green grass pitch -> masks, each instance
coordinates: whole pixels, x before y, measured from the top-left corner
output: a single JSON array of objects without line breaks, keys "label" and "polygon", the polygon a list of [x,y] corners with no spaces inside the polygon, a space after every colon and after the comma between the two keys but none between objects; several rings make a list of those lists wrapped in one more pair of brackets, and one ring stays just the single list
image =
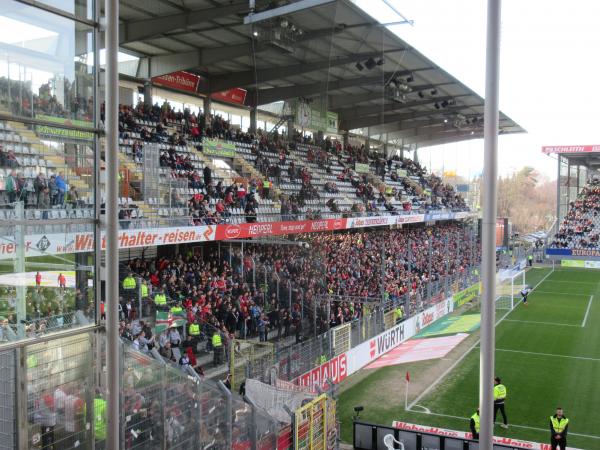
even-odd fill
[{"label": "green grass pitch", "polygon": [[[569,446],[585,449],[600,449],[600,272],[592,269],[561,269],[534,268],[527,273],[527,284],[536,288],[530,295],[528,307],[519,304],[512,312],[497,310],[496,344],[496,374],[501,377],[508,390],[506,407],[510,428],[505,431],[496,424],[494,435],[543,442],[549,441],[548,419],[558,405],[562,406],[570,420]],[[404,374],[409,369],[413,380],[419,377],[419,372],[436,362],[428,361],[400,366],[387,367],[371,372],[361,381],[342,391],[338,408],[342,425],[342,439],[352,443],[352,423],[353,407],[360,404],[366,408],[361,415],[362,420],[388,425],[397,420],[461,430],[468,430],[468,419],[478,404],[479,368],[479,347],[475,346],[439,383],[415,402],[410,411],[405,411],[402,399],[405,387]],[[390,389],[396,389],[403,394],[390,396]]]}]

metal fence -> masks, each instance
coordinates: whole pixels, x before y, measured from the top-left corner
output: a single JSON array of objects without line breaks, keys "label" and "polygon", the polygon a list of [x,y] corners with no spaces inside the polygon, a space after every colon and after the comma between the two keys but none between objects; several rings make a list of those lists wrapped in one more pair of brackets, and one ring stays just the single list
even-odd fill
[{"label": "metal fence", "polygon": [[[92,331],[0,352],[0,449],[29,448],[48,449],[103,448],[106,431],[105,374],[105,336],[101,333]],[[223,384],[201,379],[192,368],[171,365],[155,353],[141,353],[122,343],[120,353],[121,371],[120,441],[123,449],[201,449],[212,450],[239,449],[273,449],[276,441],[286,442],[280,436],[290,436],[289,426],[278,423],[264,412],[231,393]]]},{"label": "metal fence", "polygon": [[[286,346],[277,345],[274,362],[279,378],[290,382],[332,358],[378,335],[398,322],[421,312],[431,306],[480,281],[478,270],[474,268],[463,273],[445,278],[432,284],[434,295],[421,297],[419,292],[397,298],[391,298],[376,307],[371,307],[371,311],[352,321],[330,329],[325,332],[305,341]],[[396,306],[403,306],[404,314],[402,318],[398,317],[395,313]]]}]

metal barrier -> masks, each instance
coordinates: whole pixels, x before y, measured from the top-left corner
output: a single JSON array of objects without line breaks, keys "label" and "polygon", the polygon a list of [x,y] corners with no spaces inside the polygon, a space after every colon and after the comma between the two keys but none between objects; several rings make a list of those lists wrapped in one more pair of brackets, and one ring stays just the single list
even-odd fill
[{"label": "metal barrier", "polygon": [[[123,449],[203,449],[210,450],[253,449],[264,450],[276,448],[274,442],[289,442],[290,427],[282,426],[263,411],[245,402],[222,385],[208,380],[201,380],[192,368],[172,365],[161,358],[155,360],[152,353],[141,353],[126,344],[121,344],[121,377],[120,440]],[[104,400],[106,374],[103,369],[105,358],[105,337],[102,333],[91,331],[0,352],[0,373],[1,413],[0,449],[25,448],[59,448],[63,449],[90,448],[95,440],[97,448],[102,448],[106,433],[106,404]],[[292,446],[279,446],[283,450],[287,450]]]},{"label": "metal barrier", "polygon": [[[453,437],[418,431],[401,430],[389,426],[385,426],[363,422],[355,420],[353,423],[353,442],[355,450],[390,450],[394,449],[413,450],[431,449],[448,450],[479,450],[479,444],[476,440]],[[498,444],[494,444],[493,450],[510,449],[516,450],[524,447]],[[392,435],[395,443],[389,438],[385,439],[387,435]]]}]

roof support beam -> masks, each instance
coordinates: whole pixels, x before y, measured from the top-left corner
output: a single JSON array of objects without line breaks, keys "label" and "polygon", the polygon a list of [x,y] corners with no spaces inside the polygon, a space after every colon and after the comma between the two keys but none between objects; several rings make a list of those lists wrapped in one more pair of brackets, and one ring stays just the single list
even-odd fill
[{"label": "roof support beam", "polygon": [[[247,96],[249,102],[255,102],[259,105],[271,103],[277,101],[301,97],[313,96],[319,94],[324,94],[328,92],[353,87],[371,85],[380,83],[391,75],[391,73],[387,73],[377,76],[353,78],[327,82],[326,81],[308,84],[277,88],[263,89],[258,91],[257,99],[254,99],[254,94]],[[252,107],[252,103],[247,104]]]},{"label": "roof support beam", "polygon": [[[374,99],[373,93],[366,93],[353,96],[343,95],[345,94],[330,96],[329,99],[329,110],[338,110],[342,109],[346,107],[354,109],[357,104],[369,101]],[[417,87],[413,87],[413,92],[418,91],[418,87],[424,90],[427,89],[439,88],[441,87],[456,84],[451,82],[441,83],[435,85],[431,85],[424,87],[423,86]],[[430,68],[422,70],[432,70]]]},{"label": "roof support beam", "polygon": [[[252,70],[219,75],[212,83],[210,88],[212,92],[219,92],[231,88],[248,86],[257,83],[265,83],[297,75],[301,75],[307,73],[332,67],[337,67],[371,57],[375,57],[382,54],[380,51],[376,52],[355,54],[353,55],[321,60],[288,66],[263,68],[256,71]],[[401,52],[405,50],[399,47],[398,49],[388,50],[383,53]]]},{"label": "roof support beam", "polygon": [[199,10],[184,12],[177,14],[134,21],[122,23],[120,26],[120,45],[136,41],[147,39],[180,29],[189,29],[216,19],[219,19],[248,10],[248,1],[243,1],[237,3]]},{"label": "roof support beam", "polygon": [[445,127],[448,129],[456,130],[450,123],[444,123],[443,120],[435,119],[430,120],[424,120],[400,122],[403,126],[394,131],[378,134],[369,133],[371,137],[376,136],[386,136],[387,139],[396,139],[406,137],[414,136],[418,134],[423,134],[424,131],[429,132],[433,128]]},{"label": "roof support beam", "polygon": [[[427,111],[423,111],[411,113],[403,113],[371,116],[348,120],[344,120],[340,121],[340,129],[345,130],[350,130],[360,128],[373,127],[377,125],[382,125],[377,131],[370,134],[378,134],[383,133],[397,129],[397,124],[393,124],[404,120],[408,120],[420,117],[425,117],[464,111],[476,107],[482,107],[482,104],[475,105],[466,105],[441,109],[434,109]],[[385,125],[392,125],[386,128]]]},{"label": "roof support beam", "polygon": [[276,8],[269,9],[259,13],[252,13],[244,18],[244,24],[252,24],[282,16],[295,13],[307,9],[326,5],[337,0],[298,0],[300,1]]},{"label": "roof support beam", "polygon": [[[472,136],[469,131],[469,133],[458,133],[452,136],[438,137],[433,136],[430,140],[426,140],[411,142],[410,143],[417,143],[419,148],[429,147],[462,141],[466,141],[476,139],[483,139],[483,132],[475,132]],[[406,143],[409,143],[408,139]]]},{"label": "roof support beam", "polygon": [[455,98],[469,96],[467,95],[452,97],[448,96],[438,97],[433,97],[425,99],[419,99],[402,103],[393,102],[385,104],[385,106],[381,105],[377,105],[361,107],[360,108],[352,107],[341,109],[337,111],[341,120],[347,120],[382,113],[382,111],[386,113],[395,112],[405,109],[433,104],[437,102],[448,101]]},{"label": "roof support beam", "polygon": [[483,137],[483,130],[475,131],[476,130],[470,131],[449,130],[445,131],[424,133],[402,139],[404,144],[418,144],[420,148],[424,146],[423,144],[427,143],[427,145],[439,145],[443,143],[448,143],[463,140],[474,139]]},{"label": "roof support beam", "polygon": [[[205,68],[213,64],[224,61],[230,61],[241,57],[251,55],[253,52],[258,53],[273,48],[266,43],[253,43],[249,40],[243,43],[229,46],[200,49],[188,52],[161,55],[139,59],[138,74],[139,77],[154,77],[182,70],[201,69]],[[326,37],[330,37],[336,33],[342,33],[346,28],[340,25],[333,29],[329,28],[316,30],[303,34],[297,41],[297,43],[305,42]]]}]

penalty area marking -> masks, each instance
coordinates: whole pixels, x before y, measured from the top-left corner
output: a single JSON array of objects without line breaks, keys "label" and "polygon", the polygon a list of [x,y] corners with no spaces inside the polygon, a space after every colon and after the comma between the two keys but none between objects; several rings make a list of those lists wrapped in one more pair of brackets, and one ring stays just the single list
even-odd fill
[{"label": "penalty area marking", "polygon": [[546,356],[550,357],[563,358],[589,361],[600,362],[600,358],[595,358],[579,356],[562,355],[546,353],[532,352],[519,350],[505,349],[497,348],[496,351],[497,351],[526,354],[540,356]]},{"label": "penalty area marking", "polygon": [[575,327],[580,328],[581,326],[580,325],[566,324],[553,322],[531,321],[524,320],[510,319],[505,319],[505,322],[523,323],[536,324],[555,326],[562,326]]},{"label": "penalty area marking", "polygon": [[568,293],[564,292],[546,291],[539,291],[539,290],[534,293],[541,294],[555,295],[559,295],[572,296],[570,297],[577,296],[581,296],[586,297],[589,295],[588,294]]},{"label": "penalty area marking", "polygon": [[[427,411],[421,411],[413,410],[409,409],[408,411],[420,414],[424,414],[441,417],[456,419],[465,421],[469,421],[470,418],[452,415],[437,413],[429,411],[428,409],[424,407],[419,405],[415,405]],[[527,426],[523,425],[509,424],[509,427],[533,430],[547,432],[549,428],[543,428]],[[569,430],[569,435],[572,435],[587,438],[596,439],[600,439],[600,436],[584,434],[580,433],[576,433]]]},{"label": "penalty area marking", "polygon": [[[415,405],[431,391],[453,370],[470,354],[472,350],[476,348],[481,343],[479,338],[466,352],[457,359],[455,363],[451,365],[431,384],[409,404],[406,409],[410,411]],[[554,269],[552,269],[529,291],[532,292],[546,280],[554,271]],[[520,302],[511,310],[510,310],[497,321],[495,325],[497,327],[512,311],[518,307],[521,303]]]}]

